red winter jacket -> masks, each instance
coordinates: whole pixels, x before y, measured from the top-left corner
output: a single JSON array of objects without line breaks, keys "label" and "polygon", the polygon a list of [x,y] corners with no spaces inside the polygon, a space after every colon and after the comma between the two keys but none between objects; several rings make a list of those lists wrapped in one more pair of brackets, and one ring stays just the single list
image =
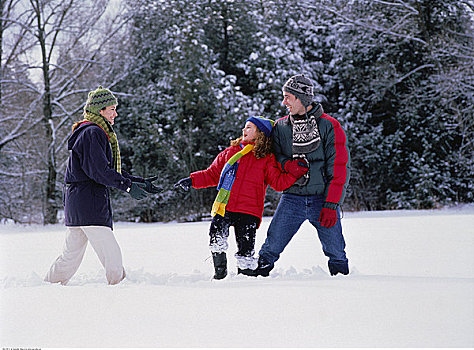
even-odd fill
[{"label": "red winter jacket", "polygon": [[[268,184],[277,191],[282,191],[293,185],[297,179],[289,173],[282,172],[280,165],[272,154],[260,159],[256,158],[253,152],[250,152],[239,159],[239,165],[226,209],[226,211],[244,213],[260,217],[260,222],[263,214],[265,194]],[[193,187],[197,189],[208,187],[217,186],[219,182],[221,172],[226,163],[231,157],[242,149],[240,146],[232,146],[219,153],[211,165],[207,169],[191,173]]]}]

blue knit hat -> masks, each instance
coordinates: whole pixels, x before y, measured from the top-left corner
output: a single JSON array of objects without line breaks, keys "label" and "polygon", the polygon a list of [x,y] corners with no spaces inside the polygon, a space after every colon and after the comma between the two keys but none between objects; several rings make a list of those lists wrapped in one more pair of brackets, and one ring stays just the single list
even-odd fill
[{"label": "blue knit hat", "polygon": [[246,122],[249,121],[256,125],[258,129],[264,133],[266,137],[270,137],[271,133],[273,127],[275,122],[273,120],[258,116],[252,117],[254,116],[247,118]]}]

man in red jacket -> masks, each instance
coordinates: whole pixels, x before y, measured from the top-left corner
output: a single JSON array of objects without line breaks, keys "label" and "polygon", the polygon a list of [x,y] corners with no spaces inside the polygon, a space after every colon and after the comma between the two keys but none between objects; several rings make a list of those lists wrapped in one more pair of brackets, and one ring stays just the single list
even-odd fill
[{"label": "man in red jacket", "polygon": [[277,121],[273,130],[274,151],[276,159],[283,166],[292,159],[303,158],[309,162],[309,171],[292,186],[284,191],[267,233],[267,238],[260,251],[257,273],[267,277],[283,251],[304,221],[308,220],[316,229],[325,255],[329,258],[328,265],[331,276],[340,273],[345,275],[349,273],[348,262],[345,251],[345,245],[339,213],[339,206],[343,201],[350,175],[350,156],[344,131],[338,121],[323,112],[321,105],[313,101],[313,83],[303,75],[297,75],[290,78],[283,86],[283,105],[287,107],[289,115]]}]

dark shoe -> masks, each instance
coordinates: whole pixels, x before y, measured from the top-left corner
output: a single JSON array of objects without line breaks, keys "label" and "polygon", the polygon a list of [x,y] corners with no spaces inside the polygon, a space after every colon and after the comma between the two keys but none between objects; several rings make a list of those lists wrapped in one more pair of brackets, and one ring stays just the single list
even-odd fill
[{"label": "dark shoe", "polygon": [[256,276],[268,277],[270,272],[273,269],[271,268],[258,268],[254,271],[256,271]]},{"label": "dark shoe", "polygon": [[260,256],[258,260],[258,266],[256,270],[255,271],[256,275],[259,276],[268,277],[271,270],[273,269],[274,265],[273,263],[269,263],[266,259]]},{"label": "dark shoe", "polygon": [[348,275],[349,273],[348,263],[328,263],[328,265],[331,276],[334,276],[340,273],[344,275]]},{"label": "dark shoe", "polygon": [[248,269],[242,269],[238,268],[238,274],[242,274],[248,276],[257,277],[257,275],[256,270]]},{"label": "dark shoe", "polygon": [[215,253],[213,252],[212,254],[215,271],[215,275],[213,277],[214,279],[219,280],[225,278],[227,275],[227,263],[226,254],[225,252],[221,253]]}]

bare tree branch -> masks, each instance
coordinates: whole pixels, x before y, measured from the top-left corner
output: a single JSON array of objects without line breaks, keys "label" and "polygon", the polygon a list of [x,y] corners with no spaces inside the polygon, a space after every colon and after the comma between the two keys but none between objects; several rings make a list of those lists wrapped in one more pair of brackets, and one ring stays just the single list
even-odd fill
[{"label": "bare tree branch", "polygon": [[[322,8],[338,17],[343,19],[348,22],[359,27],[361,27],[396,37],[403,38],[412,41],[418,42],[424,45],[429,45],[426,41],[411,35],[407,35],[402,33],[398,33],[393,31],[388,28],[380,27],[364,21],[350,18],[338,11],[333,8],[327,6],[323,6]],[[320,11],[322,9],[309,3],[306,3],[308,7],[316,11]]]},{"label": "bare tree branch", "polygon": [[398,84],[413,74],[423,69],[428,68],[433,68],[436,66],[433,64],[425,64],[414,69],[408,73],[397,79],[391,86]]}]

